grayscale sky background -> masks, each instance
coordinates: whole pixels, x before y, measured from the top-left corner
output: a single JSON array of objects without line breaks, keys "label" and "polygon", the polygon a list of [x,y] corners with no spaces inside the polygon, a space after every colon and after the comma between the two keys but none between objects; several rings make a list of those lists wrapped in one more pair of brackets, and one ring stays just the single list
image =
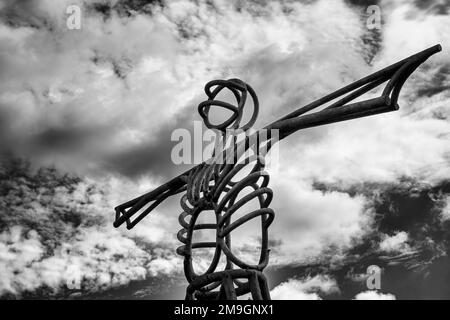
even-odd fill
[{"label": "grayscale sky background", "polygon": [[[266,124],[296,108],[405,57],[439,43],[445,49],[418,69],[403,88],[398,112],[301,131],[280,144],[280,169],[270,172],[276,218],[269,230],[271,239],[270,267],[266,268],[273,299],[359,299],[450,298],[450,257],[450,1],[389,0],[379,1],[310,0],[298,1],[160,1],[2,0],[0,6],[0,298],[183,298],[186,283],[182,271],[182,260],[176,255],[179,207],[177,198],[165,203],[132,230],[112,228],[114,206],[153,188],[186,169],[172,164],[170,133],[180,127],[192,128],[192,120],[200,120],[196,105],[205,99],[203,85],[211,79],[237,77],[249,83],[259,96],[261,112],[255,127]],[[257,223],[233,238],[233,246],[243,258],[253,259],[259,236]],[[380,292],[366,290],[366,268],[373,263],[383,268]],[[81,30],[68,30],[66,6],[76,4],[82,8]],[[381,29],[369,30],[366,25],[368,5],[379,5],[382,17]],[[198,269],[205,268],[207,261],[198,257]]]}]

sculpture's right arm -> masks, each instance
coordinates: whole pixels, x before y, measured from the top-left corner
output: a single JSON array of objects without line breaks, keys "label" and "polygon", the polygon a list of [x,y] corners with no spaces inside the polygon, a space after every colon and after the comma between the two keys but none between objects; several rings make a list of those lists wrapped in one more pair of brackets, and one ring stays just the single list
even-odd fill
[{"label": "sculpture's right arm", "polygon": [[[133,199],[114,208],[116,213],[114,224],[113,224],[116,228],[126,222],[127,230],[132,228],[155,208],[162,202],[169,197],[177,194],[186,190],[187,177],[194,168],[192,168],[153,190],[143,195]],[[131,221],[131,217],[136,214],[139,215]],[[151,204],[147,206],[150,202]]]}]

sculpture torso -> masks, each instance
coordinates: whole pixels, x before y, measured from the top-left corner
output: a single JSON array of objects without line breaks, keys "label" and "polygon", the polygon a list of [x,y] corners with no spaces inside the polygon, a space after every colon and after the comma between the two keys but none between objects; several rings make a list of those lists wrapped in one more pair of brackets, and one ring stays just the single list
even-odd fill
[{"label": "sculpture torso", "polygon": [[[261,272],[268,265],[268,228],[274,217],[274,211],[268,207],[272,199],[272,190],[268,188],[269,176],[264,170],[264,157],[257,153],[238,160],[238,156],[226,160],[216,156],[216,160],[220,159],[225,160],[220,162],[202,163],[187,178],[186,192],[181,199],[181,206],[183,210],[178,219],[182,227],[176,237],[184,244],[177,249],[177,253],[184,257],[184,267],[185,275],[192,288],[191,297],[188,290],[187,298],[212,298],[216,298],[223,292],[234,290],[237,296],[251,292],[250,283],[250,277],[253,273],[259,277],[259,281],[266,287],[265,279]],[[243,82],[237,79],[225,81],[217,81],[209,83],[205,90],[209,99],[199,105],[199,111],[203,118],[206,126],[211,129],[217,129],[224,133],[226,129],[234,128],[247,129],[255,122],[258,111],[258,102],[255,94],[251,88]],[[259,263],[253,265],[241,259],[231,250],[231,234],[233,230],[254,218],[261,218],[261,242]],[[193,252],[200,248],[214,248],[214,254],[207,270],[201,275],[195,273],[192,260]],[[234,112],[230,119],[219,125],[212,125],[208,118],[210,105],[226,107]],[[252,118],[245,126],[239,127],[248,90],[253,98],[254,110]],[[216,231],[216,238],[214,242],[193,242],[193,235],[195,230],[211,229]],[[229,88],[235,96],[238,103],[237,107],[229,105],[225,102],[214,100],[215,96],[224,88]],[[258,209],[250,212],[239,212],[240,219],[233,219],[233,214],[237,213],[245,204],[252,201],[256,202]],[[206,210],[208,214],[215,213],[215,223],[197,223],[198,218]],[[237,176],[245,170],[248,165],[251,169],[249,174],[239,181],[235,181]],[[225,256],[226,264],[224,270],[217,270],[222,252]],[[223,280],[228,277],[232,279],[228,287],[214,291],[218,287],[228,286]],[[252,293],[253,299],[261,295],[261,291]],[[217,86],[213,93],[208,89],[213,85]],[[236,272],[236,267],[248,273]],[[267,290],[264,298],[269,298]],[[248,281],[241,281],[244,277]],[[255,150],[259,150],[257,145]],[[252,191],[248,192],[249,187]]]}]

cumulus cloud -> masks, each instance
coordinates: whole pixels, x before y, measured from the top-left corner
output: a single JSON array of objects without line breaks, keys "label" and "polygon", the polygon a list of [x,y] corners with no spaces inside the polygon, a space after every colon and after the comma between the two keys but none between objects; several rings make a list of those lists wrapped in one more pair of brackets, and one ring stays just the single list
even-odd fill
[{"label": "cumulus cloud", "polygon": [[390,236],[384,235],[383,240],[380,242],[379,247],[380,245],[380,250],[387,252],[409,251],[410,249],[407,243],[408,238],[408,234],[406,232],[402,231],[395,234],[396,235]]},{"label": "cumulus cloud", "polygon": [[10,231],[4,232],[1,237],[8,244],[2,243],[1,258],[0,263],[4,271],[0,288],[0,294],[10,293],[19,294],[23,291],[32,291],[43,286],[53,289],[56,293],[62,286],[71,289],[98,290],[107,288],[111,286],[127,284],[131,280],[145,278],[147,271],[144,263],[150,259],[150,255],[137,247],[133,240],[113,235],[94,229],[84,229],[74,240],[63,243],[55,248],[51,256],[46,255],[46,248],[40,241],[38,233],[31,229],[26,235],[22,235],[19,227],[13,227]]},{"label": "cumulus cloud", "polygon": [[304,279],[290,279],[287,281],[282,283],[274,288],[271,292],[271,298],[275,300],[321,300],[320,293],[325,295],[333,293],[339,293],[339,289],[335,280],[327,276],[318,275],[314,277],[308,277]]},{"label": "cumulus cloud", "polygon": [[[360,196],[352,197],[348,194],[343,192],[320,192],[303,183],[294,172],[286,173],[274,178],[274,189],[278,191],[279,196],[274,199],[274,207],[278,209],[278,215],[271,228],[272,234],[283,243],[279,246],[274,248],[273,262],[283,264],[289,263],[312,262],[315,258],[320,257],[320,253],[332,245],[336,251],[335,259],[339,257],[338,253],[354,245],[371,227],[373,215],[365,207],[365,198]],[[290,190],[297,190],[293,195]]]},{"label": "cumulus cloud", "polygon": [[396,300],[396,298],[394,295],[387,293],[383,293],[373,290],[369,290],[357,294],[354,299],[355,300]]},{"label": "cumulus cloud", "polygon": [[[131,16],[120,14],[124,3],[115,1],[75,2],[83,8],[82,30],[73,31],[66,28],[64,10],[70,2],[64,1],[53,7],[47,0],[31,3],[6,2],[1,12],[9,24],[2,24],[3,65],[0,106],[8,125],[2,129],[2,149],[21,155],[32,156],[36,160],[83,172],[96,169],[103,169],[133,175],[150,170],[155,174],[167,173],[170,145],[168,130],[184,125],[195,112],[195,106],[201,98],[201,86],[209,80],[218,77],[239,76],[250,82],[260,94],[264,105],[260,122],[267,121],[267,116],[279,115],[279,110],[291,108],[340,85],[343,77],[349,79],[363,75],[367,69],[362,58],[353,48],[360,46],[358,39],[364,32],[357,15],[342,2],[285,3],[269,2],[265,5],[253,3],[247,5],[239,2],[218,1],[211,5],[201,2],[197,5],[189,1],[168,2],[162,7],[154,5],[152,10],[141,12],[138,7]],[[332,73],[325,79],[319,75],[330,68],[334,70],[345,69],[343,73]],[[329,60],[328,45],[336,43],[334,60]],[[109,9],[106,14],[94,4],[102,4]],[[34,59],[28,59],[31,51]],[[271,82],[263,81],[266,76]]]},{"label": "cumulus cloud", "polygon": [[0,224],[2,228],[0,234],[0,267],[3,271],[0,283],[0,296],[7,294],[18,296],[44,288],[48,295],[74,291],[93,292],[127,284],[131,281],[164,275],[177,275],[182,262],[174,251],[167,248],[169,243],[163,225],[154,220],[151,226],[142,225],[135,234],[128,234],[121,230],[112,228],[111,208],[112,204],[104,193],[109,188],[109,195],[113,194],[114,184],[107,181],[103,183],[83,180],[60,174],[53,169],[41,169],[33,174],[29,168],[20,162],[6,164],[2,162],[5,167],[0,170],[0,191],[1,195],[0,210]]}]

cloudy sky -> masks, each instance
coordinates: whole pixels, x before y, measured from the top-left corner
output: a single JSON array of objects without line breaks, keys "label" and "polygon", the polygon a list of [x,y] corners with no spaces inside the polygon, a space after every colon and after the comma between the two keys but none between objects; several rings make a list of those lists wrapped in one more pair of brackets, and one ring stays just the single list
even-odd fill
[{"label": "cloudy sky", "polygon": [[[280,143],[280,167],[270,172],[276,218],[269,230],[271,239],[270,265],[266,270],[273,299],[406,299],[450,298],[450,230],[450,4],[448,0],[409,1],[405,0],[202,1],[88,0],[0,0],[0,294],[0,298],[183,298],[186,284],[182,271],[182,259],[176,255],[179,206],[177,199],[168,200],[132,230],[112,228],[114,206],[158,186],[187,168],[172,164],[170,135],[175,128],[191,128],[194,120],[200,120],[196,107],[204,98],[203,86],[208,80],[238,77],[252,85],[258,95],[261,109],[256,128],[262,126],[303,105],[383,67],[440,42],[444,49],[419,68],[407,82],[399,99],[400,111],[299,132]],[[259,238],[257,224],[237,233],[232,243],[241,256],[251,260]],[[368,291],[366,269],[373,264],[381,267],[381,291]],[[67,6],[81,7],[81,29],[70,30],[67,25]],[[381,13],[381,28],[369,29],[367,7],[377,4]],[[197,269],[204,269],[206,253],[197,257]]]}]

